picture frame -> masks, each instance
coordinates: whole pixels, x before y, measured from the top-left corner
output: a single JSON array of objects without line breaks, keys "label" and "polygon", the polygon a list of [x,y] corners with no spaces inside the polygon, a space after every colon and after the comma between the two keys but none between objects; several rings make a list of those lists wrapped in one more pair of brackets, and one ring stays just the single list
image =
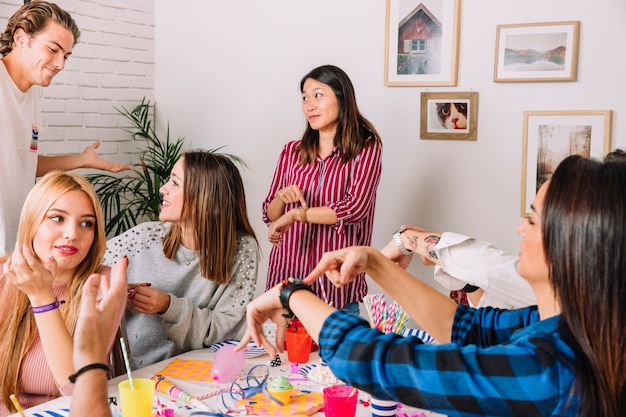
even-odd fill
[{"label": "picture frame", "polygon": [[385,44],[385,61],[384,70],[386,86],[457,86],[460,27],[460,0],[387,0],[386,5]]},{"label": "picture frame", "polygon": [[422,92],[420,99],[420,139],[465,140],[477,140],[478,92]]},{"label": "picture frame", "polygon": [[496,33],[496,45],[494,75],[494,82],[545,82],[576,81],[577,77],[579,46],[580,21],[562,21],[556,22],[498,25]]},{"label": "picture frame", "polygon": [[610,151],[612,110],[584,110],[566,111],[552,110],[550,111],[524,111],[521,199],[521,217],[527,217],[531,212],[530,206],[540,186],[549,178],[558,164],[569,155],[577,154],[601,160]]}]

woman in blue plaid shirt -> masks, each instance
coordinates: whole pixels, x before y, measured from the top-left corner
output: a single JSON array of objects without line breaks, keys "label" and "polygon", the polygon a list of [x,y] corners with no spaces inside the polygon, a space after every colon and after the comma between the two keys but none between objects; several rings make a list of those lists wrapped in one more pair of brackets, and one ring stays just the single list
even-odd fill
[{"label": "woman in blue plaid shirt", "polygon": [[[335,310],[320,300],[301,282],[285,282],[271,289],[248,305],[248,330],[241,347],[252,337],[272,354],[277,350],[264,338],[261,326],[268,318],[284,326],[283,310],[298,316],[320,347],[320,354],[338,378],[379,398],[388,399],[454,416],[597,416],[610,417],[626,416],[626,241],[626,159],[618,158],[602,162],[572,155],[560,164],[549,181],[540,188],[532,206],[532,214],[517,228],[521,237],[518,271],[529,283],[537,296],[537,305],[519,310],[475,309],[456,304],[446,296],[418,280],[373,248],[353,247],[325,254],[319,264],[304,281],[311,282],[323,273],[337,285],[344,285],[360,272],[366,272],[427,331],[442,343],[425,345],[417,338],[381,333],[359,317]],[[279,327],[278,338],[285,327]]]}]

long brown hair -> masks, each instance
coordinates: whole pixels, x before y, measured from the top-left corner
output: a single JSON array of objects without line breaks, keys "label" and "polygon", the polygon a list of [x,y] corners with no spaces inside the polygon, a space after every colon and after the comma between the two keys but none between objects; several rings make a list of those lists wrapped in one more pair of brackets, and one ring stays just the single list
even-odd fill
[{"label": "long brown hair", "polygon": [[69,13],[65,11],[55,4],[44,1],[31,1],[21,6],[11,17],[8,22],[4,33],[0,33],[0,55],[4,56],[12,51],[14,46],[14,37],[15,33],[18,29],[22,29],[31,37],[43,30],[50,21],[54,21],[72,33],[74,38],[73,47],[77,44],[81,34],[75,22]]},{"label": "long brown hair", "polygon": [[[343,152],[342,159],[345,163],[356,157],[365,147],[371,146],[375,143],[382,146],[380,137],[373,124],[360,113],[357,105],[354,87],[346,73],[341,69],[332,65],[323,65],[312,70],[301,79],[299,91],[303,92],[304,84],[307,79],[313,79],[331,87],[338,101],[339,107],[339,113],[337,123],[337,129],[333,144]],[[298,149],[300,153],[300,163],[304,165],[314,162],[316,158],[319,144],[319,131],[312,129],[308,123]],[[368,142],[369,138],[373,139]]]},{"label": "long brown hair", "polygon": [[574,393],[580,400],[579,416],[626,416],[626,308],[626,158],[612,158],[601,162],[573,155],[564,160],[555,171],[547,190],[542,214],[544,247],[550,270],[551,283],[561,305],[560,331],[566,341],[576,352]]},{"label": "long brown hair", "polygon": [[[184,199],[181,222],[194,225],[195,248],[198,251],[201,275],[209,280],[222,284],[228,283],[231,276],[236,254],[237,232],[243,232],[257,239],[248,219],[243,182],[238,169],[228,156],[209,151],[199,150],[187,152],[183,155],[184,165]],[[180,225],[175,223],[164,238],[164,254],[169,259],[174,259],[182,238],[182,230]]]},{"label": "long brown hair", "polygon": [[[28,244],[34,252],[33,243],[34,237],[49,207],[59,198],[67,192],[77,190],[84,192],[91,200],[96,217],[94,238],[88,253],[76,268],[74,277],[68,285],[65,295],[65,303],[60,308],[61,313],[70,334],[73,335],[79,311],[82,287],[88,277],[100,268],[106,245],[102,211],[98,198],[90,184],[78,174],[55,171],[46,175],[35,185],[26,198],[21,214],[17,241]],[[12,410],[12,404],[9,397],[11,393],[19,394],[20,368],[25,355],[30,348],[37,333],[37,328],[28,297],[3,277],[4,288],[0,297],[0,353],[0,387],[1,399],[8,408]]]}]

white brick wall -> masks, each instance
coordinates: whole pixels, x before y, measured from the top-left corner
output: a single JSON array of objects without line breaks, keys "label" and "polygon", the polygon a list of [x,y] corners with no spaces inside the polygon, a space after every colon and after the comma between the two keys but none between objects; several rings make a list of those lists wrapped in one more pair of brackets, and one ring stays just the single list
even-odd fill
[{"label": "white brick wall", "polygon": [[[53,81],[49,87],[42,89],[42,120],[40,149],[43,154],[54,154],[79,152],[95,140],[102,140],[99,152],[115,162],[133,163],[132,153],[138,144],[133,144],[129,134],[120,129],[129,124],[113,107],[133,108],[144,96],[153,101],[154,94],[154,2],[150,0],[55,0],[58,5],[72,14],[81,32],[81,38],[65,68]],[[0,30],[4,31],[8,19],[22,4],[22,0],[0,0]]]}]

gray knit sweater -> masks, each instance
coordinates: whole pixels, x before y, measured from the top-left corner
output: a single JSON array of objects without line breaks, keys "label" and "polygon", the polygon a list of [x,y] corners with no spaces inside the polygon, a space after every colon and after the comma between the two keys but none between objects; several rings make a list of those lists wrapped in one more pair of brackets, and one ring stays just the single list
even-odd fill
[{"label": "gray knit sweater", "polygon": [[228,284],[219,285],[201,276],[197,257],[194,252],[181,246],[174,260],[167,259],[163,253],[162,239],[170,227],[171,223],[145,222],[108,241],[104,264],[113,265],[126,254],[130,258],[127,273],[128,283],[150,282],[152,286],[170,295],[171,300],[168,310],[162,314],[140,314],[128,307],[125,315],[126,329],[130,351],[131,369],[137,369],[190,350],[207,347],[217,342],[241,338],[244,331],[246,306],[254,296],[258,270],[259,254],[258,244],[251,236],[244,234],[238,235],[235,265]]}]

